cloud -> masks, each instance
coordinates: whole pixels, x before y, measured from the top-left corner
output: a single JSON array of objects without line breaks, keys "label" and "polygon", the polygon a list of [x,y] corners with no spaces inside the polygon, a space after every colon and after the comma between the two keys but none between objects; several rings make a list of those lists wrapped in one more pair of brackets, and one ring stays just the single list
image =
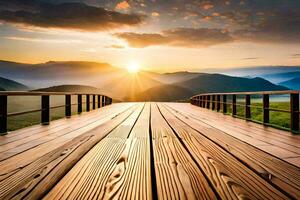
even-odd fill
[{"label": "cloud", "polygon": [[294,10],[287,11],[280,11],[274,12],[269,16],[264,17],[261,21],[252,22],[248,22],[248,28],[242,29],[235,32],[235,37],[245,41],[259,42],[278,43],[300,43],[300,11]]},{"label": "cloud", "polygon": [[134,33],[130,32],[120,33],[114,34],[119,38],[126,40],[131,47],[142,48],[150,46],[159,45],[163,45],[183,47],[197,48],[198,47],[206,47],[223,43],[232,42],[233,38],[229,34],[227,31],[219,29],[214,29],[200,28],[196,29],[192,28],[175,28],[173,29],[169,29],[164,31],[160,33]]},{"label": "cloud", "polygon": [[35,42],[52,43],[68,43],[66,44],[71,43],[82,43],[82,41],[80,40],[61,39],[51,39],[35,38],[21,37],[13,36],[9,36],[7,37],[3,37],[4,39],[13,40],[22,41],[31,42]]},{"label": "cloud", "polygon": [[208,10],[213,8],[215,6],[209,2],[207,2],[203,4],[202,7],[204,10]]},{"label": "cloud", "polygon": [[153,12],[152,11],[151,16],[156,17],[160,16],[161,15],[157,12]]},{"label": "cloud", "polygon": [[126,40],[129,45],[129,46],[137,48],[143,48],[149,46],[158,45],[162,45],[167,44],[170,42],[168,38],[160,34],[152,33],[136,33],[129,32],[125,33],[117,33],[114,35],[122,39]]},{"label": "cloud", "polygon": [[242,60],[256,60],[261,58],[258,57],[249,57],[245,58],[242,58]]},{"label": "cloud", "polygon": [[27,1],[15,0],[2,3],[0,7],[0,21],[9,23],[22,24],[39,27],[48,28],[52,28],[73,29],[85,31],[100,31],[127,26],[133,26],[141,24],[146,16],[135,14],[126,14],[104,9],[105,8],[91,6],[81,3],[72,3],[52,4],[43,2],[39,2],[31,0]]},{"label": "cloud", "polygon": [[115,9],[122,10],[126,10],[130,8],[130,6],[128,2],[126,1],[121,1],[123,2],[119,2],[116,6]]},{"label": "cloud", "polygon": [[291,54],[291,57],[294,58],[300,58],[300,54]]},{"label": "cloud", "polygon": [[98,51],[94,48],[88,48],[80,50],[81,52],[90,53],[95,53]]},{"label": "cloud", "polygon": [[109,45],[111,46],[106,46],[106,48],[120,49],[124,49],[125,47],[126,46],[118,45]]}]

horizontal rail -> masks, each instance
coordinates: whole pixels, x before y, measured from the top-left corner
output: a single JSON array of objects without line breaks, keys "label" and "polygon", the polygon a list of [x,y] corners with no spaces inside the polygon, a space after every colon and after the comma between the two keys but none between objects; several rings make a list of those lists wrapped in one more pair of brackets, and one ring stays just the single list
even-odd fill
[{"label": "horizontal rail", "polygon": [[[38,92],[16,91],[2,92],[1,90],[0,95],[0,135],[3,135],[7,133],[7,127],[8,117],[13,117],[37,112],[41,112],[41,123],[46,125],[50,123],[50,109],[65,108],[65,117],[71,117],[72,114],[71,111],[72,106],[77,106],[77,112],[78,114],[82,113],[82,105],[86,105],[86,111],[89,112],[91,106],[93,110],[104,106],[112,104],[112,98],[101,94],[89,93],[67,92]],[[17,112],[8,113],[8,96],[41,96],[41,109],[30,110]],[[50,96],[62,95],[65,96],[65,105],[50,106]],[[72,98],[70,97],[75,95],[77,96],[77,103],[72,103]],[[86,96],[86,100],[84,103],[81,99],[84,94]],[[92,98],[89,97],[92,96]],[[97,96],[97,101],[96,99]],[[97,107],[96,105],[97,102]]]},{"label": "horizontal rail", "polygon": [[[37,110],[31,110],[19,112],[15,112],[9,113],[8,112],[7,117],[11,117],[21,115],[33,113],[37,112],[41,112],[43,110],[39,109],[35,109]],[[50,109],[54,109],[66,107],[66,105],[60,105],[56,106],[50,107]],[[80,105],[77,103],[73,103],[73,104],[70,105],[72,106]],[[81,104],[85,104],[87,102],[84,102]],[[89,103],[92,104],[92,103],[93,102]]]},{"label": "horizontal rail", "polygon": [[[261,109],[263,113],[263,124],[267,125],[271,125],[270,122],[270,111],[275,112],[290,113],[290,131],[299,133],[299,96],[300,90],[287,90],[285,91],[272,91],[250,92],[241,92],[219,93],[207,93],[195,95],[190,98],[191,103],[197,106],[209,109],[220,111],[220,106],[222,105],[224,115],[227,113],[227,106],[231,105],[232,112],[232,116],[237,117],[237,106],[244,107],[244,119],[253,121],[251,118],[251,108]],[[276,108],[270,108],[270,95],[290,95],[290,109],[288,110]],[[262,106],[251,105],[251,98],[252,94],[253,96],[262,95]],[[244,103],[237,102],[237,95],[244,95]],[[227,102],[227,97],[231,96],[231,102]]]},{"label": "horizontal rail", "polygon": [[37,109],[35,110],[31,110],[19,112],[8,113],[7,116],[7,117],[11,117],[16,116],[27,114],[34,113],[42,111],[41,109]]},{"label": "horizontal rail", "polygon": [[[236,92],[220,93],[204,93],[200,95],[264,95],[262,94],[276,95],[293,94],[299,94],[300,92],[300,90],[286,90],[284,91],[267,91],[251,92]],[[195,95],[190,98],[192,98],[197,96],[199,95]]]},{"label": "horizontal rail", "polygon": [[106,96],[101,93],[90,93],[72,92],[48,92],[30,91],[0,91],[0,95],[9,96],[33,96],[50,95],[101,95]]}]

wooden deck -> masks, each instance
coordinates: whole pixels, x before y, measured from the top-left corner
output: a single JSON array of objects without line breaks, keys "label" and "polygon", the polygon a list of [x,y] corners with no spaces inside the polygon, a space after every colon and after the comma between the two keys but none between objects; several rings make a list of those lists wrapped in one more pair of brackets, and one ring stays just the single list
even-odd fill
[{"label": "wooden deck", "polygon": [[296,135],[280,130],[245,121],[188,104],[182,103],[118,103],[81,115],[54,121],[48,126],[38,125],[15,131],[0,137],[0,199],[78,199],[259,199],[300,199],[300,135]]}]

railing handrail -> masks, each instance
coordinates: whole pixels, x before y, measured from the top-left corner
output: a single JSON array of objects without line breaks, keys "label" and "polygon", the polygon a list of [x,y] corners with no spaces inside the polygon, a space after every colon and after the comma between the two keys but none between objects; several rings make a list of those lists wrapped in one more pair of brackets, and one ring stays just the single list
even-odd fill
[{"label": "railing handrail", "polygon": [[[9,117],[27,114],[37,112],[41,112],[41,123],[46,125],[50,123],[50,110],[52,109],[65,107],[65,117],[71,117],[72,113],[71,107],[74,105],[77,105],[77,110],[78,114],[82,113],[82,105],[85,104],[86,106],[86,112],[90,111],[91,103],[93,110],[104,106],[112,104],[112,98],[105,95],[99,93],[67,92],[51,92],[29,91],[0,91],[0,135],[7,134],[7,118]],[[41,109],[27,110],[19,112],[8,113],[8,96],[36,96],[40,97],[41,103]],[[50,106],[50,97],[57,95],[65,96],[65,104],[56,106]],[[77,104],[72,103],[72,98],[70,97],[75,95],[77,96]],[[84,103],[82,100],[82,96],[86,96],[86,100]],[[92,101],[90,101],[90,96],[92,96]],[[96,107],[96,102],[98,103]],[[97,100],[96,99],[97,96]]]},{"label": "railing handrail", "polygon": [[103,94],[103,93],[84,92],[52,92],[34,91],[0,91],[0,96],[34,96],[51,95],[95,95],[108,96]]},{"label": "railing handrail", "polygon": [[[262,108],[263,121],[262,123],[266,125],[270,125],[270,111],[290,113],[290,127],[291,131],[299,133],[300,128],[299,123],[300,115],[299,117],[300,112],[299,105],[299,98],[300,90],[287,90],[283,91],[270,91],[248,92],[239,92],[217,93],[208,93],[198,94],[191,97],[190,100],[192,104],[201,107],[214,110],[220,111],[221,104],[223,108],[223,113],[226,114],[227,112],[227,106],[230,105],[232,106],[232,116],[237,117],[237,106],[243,106],[245,111],[243,118],[247,120],[252,120],[251,115],[251,108],[259,108],[256,106],[251,105],[251,95],[262,95],[262,105],[261,110]],[[290,106],[289,110],[278,109],[270,108],[270,95],[285,95],[283,94],[290,95]],[[239,104],[237,101],[237,95],[244,95],[245,104]],[[231,102],[227,102],[227,96],[231,96]]]},{"label": "railing handrail", "polygon": [[203,93],[197,94],[191,97],[190,99],[191,99],[198,96],[207,95],[252,95],[259,94],[257,95],[261,94],[259,95],[267,94],[272,95],[289,94],[299,94],[300,92],[300,90],[284,90],[282,91],[264,91],[248,92],[236,92],[214,93]]}]

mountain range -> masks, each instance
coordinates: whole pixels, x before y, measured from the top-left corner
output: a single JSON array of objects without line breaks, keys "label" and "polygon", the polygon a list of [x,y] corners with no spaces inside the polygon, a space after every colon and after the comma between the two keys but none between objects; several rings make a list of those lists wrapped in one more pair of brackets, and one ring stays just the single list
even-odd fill
[{"label": "mountain range", "polygon": [[[211,74],[199,72],[190,72],[182,71],[178,72],[161,74],[144,70],[134,74],[129,74],[125,69],[112,66],[107,63],[102,63],[79,61],[70,61],[58,62],[54,61],[38,64],[28,64],[5,61],[0,61],[0,76],[22,83],[24,90],[29,89],[38,89],[42,91],[72,91],[77,90],[78,92],[91,91],[97,91],[119,100],[136,101],[170,101],[187,99],[194,94],[206,92],[230,92],[253,91],[280,90],[287,90],[288,88],[284,86],[280,86],[270,82],[262,78],[251,78],[230,76],[222,74],[213,73]],[[0,87],[6,88],[0,83]]]},{"label": "mountain range", "polygon": [[27,90],[30,89],[26,86],[22,84],[12,80],[0,77],[0,91],[10,91],[14,90],[15,91]]},{"label": "mountain range", "polygon": [[281,82],[278,84],[286,87],[287,87],[293,90],[300,90],[300,75],[299,77],[293,78],[289,80]]}]

